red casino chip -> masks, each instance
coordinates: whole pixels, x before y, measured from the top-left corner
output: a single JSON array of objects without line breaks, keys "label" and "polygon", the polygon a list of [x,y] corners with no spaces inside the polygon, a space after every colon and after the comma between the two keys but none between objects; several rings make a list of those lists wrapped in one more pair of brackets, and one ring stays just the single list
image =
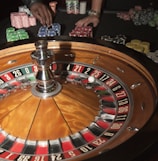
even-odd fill
[{"label": "red casino chip", "polygon": [[76,26],[69,34],[69,36],[74,37],[93,37],[93,33],[92,28],[91,26],[80,27]]}]

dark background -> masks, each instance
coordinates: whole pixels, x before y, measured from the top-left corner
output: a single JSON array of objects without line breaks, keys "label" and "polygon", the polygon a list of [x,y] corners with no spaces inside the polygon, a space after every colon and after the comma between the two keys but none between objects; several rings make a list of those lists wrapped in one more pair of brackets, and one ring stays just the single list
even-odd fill
[{"label": "dark background", "polygon": [[[144,8],[146,8],[152,6],[154,8],[158,8],[158,0],[104,0],[104,2],[103,9],[106,10],[115,11],[113,10],[120,11],[127,10],[135,6],[136,5],[140,5]],[[4,0],[0,5],[0,20],[4,19],[4,18],[9,16],[11,11],[12,12],[13,12],[18,10],[18,6],[23,5],[22,1],[20,0]],[[58,7],[66,8],[65,7],[65,0],[56,0],[58,3]],[[52,0],[42,0],[47,4]],[[88,4],[88,9],[90,6],[91,0],[87,0]]]}]

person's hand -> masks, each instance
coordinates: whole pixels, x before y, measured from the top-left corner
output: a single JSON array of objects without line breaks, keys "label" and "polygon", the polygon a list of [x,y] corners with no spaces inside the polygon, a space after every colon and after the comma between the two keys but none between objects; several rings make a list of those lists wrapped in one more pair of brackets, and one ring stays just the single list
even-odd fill
[{"label": "person's hand", "polygon": [[39,2],[37,2],[33,3],[30,7],[30,10],[34,17],[38,19],[42,25],[50,26],[52,23],[52,18],[53,14],[52,16],[52,11],[45,5],[44,4]]},{"label": "person's hand", "polygon": [[86,26],[90,25],[88,24],[93,24],[93,27],[95,27],[99,24],[99,20],[100,21],[98,16],[92,15],[86,17],[82,19],[81,19],[78,21],[77,21],[75,25],[79,27]]}]

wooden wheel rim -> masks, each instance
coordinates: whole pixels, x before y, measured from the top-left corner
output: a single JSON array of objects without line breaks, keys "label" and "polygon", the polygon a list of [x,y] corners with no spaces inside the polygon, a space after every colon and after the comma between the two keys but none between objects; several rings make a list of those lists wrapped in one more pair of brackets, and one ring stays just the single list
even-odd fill
[{"label": "wooden wheel rim", "polygon": [[[86,154],[76,156],[75,159],[81,158],[85,158],[96,155],[101,152],[106,150],[111,149],[125,141],[131,137],[141,129],[151,117],[156,105],[157,90],[155,82],[148,70],[138,62],[134,59],[123,53],[111,48],[96,44],[87,43],[83,42],[55,41],[49,41],[49,49],[54,51],[59,59],[64,55],[66,50],[70,54],[75,54],[75,58],[74,62],[79,62],[78,64],[85,63],[89,68],[89,65],[97,67],[97,69],[102,68],[103,70],[106,66],[106,72],[109,71],[115,75],[119,78],[120,77],[122,82],[127,86],[127,89],[130,89],[129,94],[131,91],[132,97],[132,101],[134,101],[134,110],[130,120],[126,124],[125,128],[121,129],[116,136],[117,140],[114,138],[106,144],[109,147],[105,147],[105,142],[100,142],[98,147],[94,150],[90,150]],[[13,67],[19,66],[25,64],[30,63],[29,53],[35,50],[33,43],[29,44],[16,46],[10,48],[6,48],[0,51],[1,62],[5,65],[1,67],[3,72],[4,71]],[[141,99],[138,94],[137,87],[132,89],[132,85],[134,86],[136,83],[139,87],[139,83],[141,83],[141,91],[145,87],[148,91],[149,95],[152,97],[151,101],[146,102],[143,97],[147,98],[144,94]],[[128,74],[128,71],[132,72],[136,75],[136,79],[139,81],[134,81],[131,77],[127,79],[126,71]],[[141,120],[141,122],[136,119],[139,115],[140,118],[140,113],[143,115]],[[22,59],[22,53],[27,56],[25,60]],[[4,63],[10,61],[15,63]],[[148,106],[152,107],[152,109],[146,107]],[[110,61],[113,61],[112,66]],[[145,112],[143,111],[145,106]],[[94,141],[98,141],[98,138],[97,139]]]}]

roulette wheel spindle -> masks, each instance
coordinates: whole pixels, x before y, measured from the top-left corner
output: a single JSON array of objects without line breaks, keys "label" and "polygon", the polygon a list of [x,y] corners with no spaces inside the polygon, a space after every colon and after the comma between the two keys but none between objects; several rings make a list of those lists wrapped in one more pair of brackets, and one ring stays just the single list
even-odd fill
[{"label": "roulette wheel spindle", "polygon": [[53,79],[55,78],[54,77],[52,72],[50,68],[51,63],[53,60],[53,53],[49,52],[47,48],[48,42],[44,40],[40,40],[35,43],[36,49],[34,52],[32,52],[31,56],[37,66],[37,72],[36,77],[37,83],[32,89],[32,93],[36,96],[44,98],[49,97],[55,95],[61,90],[61,85]]}]

